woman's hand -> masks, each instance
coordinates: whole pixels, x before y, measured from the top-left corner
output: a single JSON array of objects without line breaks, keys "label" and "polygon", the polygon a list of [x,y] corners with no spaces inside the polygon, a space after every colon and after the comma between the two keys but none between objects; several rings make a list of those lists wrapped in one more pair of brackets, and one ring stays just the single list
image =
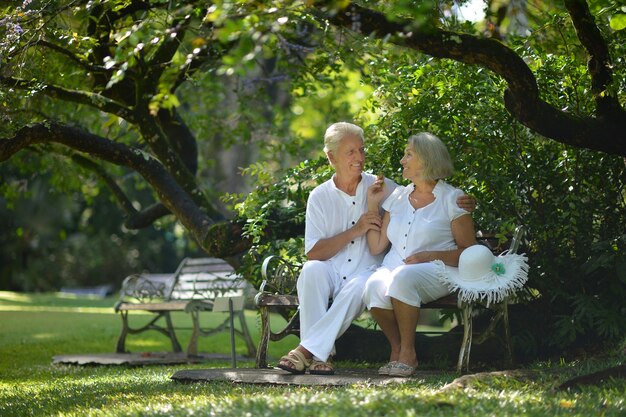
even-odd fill
[{"label": "woman's hand", "polygon": [[418,252],[413,254],[409,256],[404,260],[405,264],[414,264],[430,262],[436,259],[433,255],[433,252],[429,251],[424,251],[422,252]]},{"label": "woman's hand", "polygon": [[380,176],[368,189],[367,196],[368,207],[371,209],[375,207],[377,210],[380,205],[381,201],[385,194],[384,190],[385,186],[384,177]]}]

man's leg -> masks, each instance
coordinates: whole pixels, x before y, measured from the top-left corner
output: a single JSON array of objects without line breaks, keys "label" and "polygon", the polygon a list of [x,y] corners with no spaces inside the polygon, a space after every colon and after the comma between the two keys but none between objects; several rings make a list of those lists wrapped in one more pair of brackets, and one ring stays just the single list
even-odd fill
[{"label": "man's leg", "polygon": [[333,350],[335,341],[340,336],[345,332],[355,318],[356,318],[364,311],[363,295],[365,284],[372,271],[367,270],[357,275],[347,282],[336,295],[330,308],[309,330],[307,334],[301,338],[301,346],[313,354],[315,359],[325,362]]},{"label": "man's leg", "polygon": [[327,312],[329,300],[335,290],[335,274],[331,266],[330,262],[320,261],[307,261],[303,266],[301,273],[297,282],[297,290],[300,306],[300,338],[304,339],[313,325]]},{"label": "man's leg", "polygon": [[[300,306],[300,334],[301,340],[307,335],[311,333],[311,328],[327,313],[329,300],[335,290],[337,277],[330,263],[325,261],[307,261],[303,266],[302,270],[297,282],[297,289]],[[302,373],[308,366],[313,355],[300,344],[294,350],[290,352],[279,361],[278,367],[293,373]],[[302,370],[296,370],[298,366],[306,368]]]}]

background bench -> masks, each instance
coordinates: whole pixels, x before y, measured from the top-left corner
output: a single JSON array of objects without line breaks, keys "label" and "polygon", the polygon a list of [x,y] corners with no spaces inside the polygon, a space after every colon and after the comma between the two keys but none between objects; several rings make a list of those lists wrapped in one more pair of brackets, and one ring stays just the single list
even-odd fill
[{"label": "background bench", "polygon": [[[260,312],[261,320],[261,332],[259,344],[257,350],[256,365],[259,369],[267,367],[267,350],[269,341],[278,341],[289,335],[299,336],[299,310],[292,315],[285,326],[281,330],[274,332],[270,326],[270,311],[276,311],[283,312],[298,309],[299,305],[296,288],[296,284],[299,273],[300,266],[291,264],[282,258],[275,256],[268,256],[262,264],[262,272],[263,280],[255,299],[255,303]],[[428,303],[422,304],[421,309],[455,309],[459,311],[464,332],[457,364],[457,371],[469,370],[470,353],[474,335],[472,318],[474,308],[478,307],[480,303],[463,303],[458,300],[456,294],[452,294]],[[489,305],[488,308],[494,310],[495,314],[486,330],[479,336],[476,343],[480,343],[495,334],[497,324],[502,323],[504,332],[503,341],[506,349],[505,353],[508,361],[512,362],[513,358],[508,319],[508,298],[502,302]],[[494,254],[498,255],[507,248],[499,244],[499,240],[493,235],[480,233],[477,237],[478,242],[490,248]],[[518,225],[507,246],[511,254],[517,252],[523,235],[523,227]]]},{"label": "background bench", "polygon": [[[116,349],[118,353],[126,352],[125,344],[128,334],[138,334],[148,330],[156,330],[169,338],[174,352],[182,352],[172,321],[171,312],[188,312],[192,318],[192,334],[187,349],[187,355],[198,356],[198,337],[211,335],[231,327],[229,317],[220,325],[214,328],[204,329],[200,326],[199,312],[213,310],[214,302],[221,297],[245,297],[249,286],[246,281],[234,273],[233,268],[222,259],[212,258],[185,258],[173,274],[141,274],[128,276],[123,282],[119,300],[114,307],[116,312],[119,312],[122,320],[122,327]],[[255,356],[255,346],[251,339],[242,308],[233,313],[239,318],[240,328],[233,331],[245,341],[249,357]],[[147,311],[155,314],[144,326],[132,328],[129,324],[128,314],[132,311]],[[138,314],[133,320],[141,319]]]}]

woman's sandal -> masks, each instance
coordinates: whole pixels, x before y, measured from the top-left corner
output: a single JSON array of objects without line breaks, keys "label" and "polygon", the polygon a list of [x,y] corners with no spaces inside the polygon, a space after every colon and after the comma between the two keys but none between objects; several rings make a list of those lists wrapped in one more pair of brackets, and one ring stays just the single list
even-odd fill
[{"label": "woman's sandal", "polygon": [[279,363],[277,367],[293,374],[304,374],[307,368],[311,367],[312,359],[307,359],[303,353],[296,349],[290,351],[287,355],[281,357],[280,361],[284,361],[288,362],[294,366],[290,366]]},{"label": "woman's sandal", "polygon": [[397,361],[390,361],[390,362],[384,365],[378,369],[378,373],[379,375],[388,376],[391,368],[392,368]]},{"label": "woman's sandal", "polygon": [[389,374],[390,376],[407,377],[413,375],[417,368],[417,366],[412,366],[405,364],[401,362],[396,362],[390,365]]},{"label": "woman's sandal", "polygon": [[[335,371],[331,363],[327,362],[320,361],[313,359],[309,367],[309,373],[312,375],[334,375]],[[318,368],[324,368],[322,369],[316,369]]]}]

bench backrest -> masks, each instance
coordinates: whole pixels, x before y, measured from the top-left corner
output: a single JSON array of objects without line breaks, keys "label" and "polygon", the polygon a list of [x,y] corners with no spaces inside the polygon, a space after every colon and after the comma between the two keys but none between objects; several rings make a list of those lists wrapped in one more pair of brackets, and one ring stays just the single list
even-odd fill
[{"label": "bench backrest", "polygon": [[212,299],[217,296],[242,295],[243,291],[247,285],[245,280],[240,276],[236,274],[232,266],[222,259],[214,258],[184,258],[175,274],[175,281],[170,292],[166,294],[168,299],[175,300]]}]

